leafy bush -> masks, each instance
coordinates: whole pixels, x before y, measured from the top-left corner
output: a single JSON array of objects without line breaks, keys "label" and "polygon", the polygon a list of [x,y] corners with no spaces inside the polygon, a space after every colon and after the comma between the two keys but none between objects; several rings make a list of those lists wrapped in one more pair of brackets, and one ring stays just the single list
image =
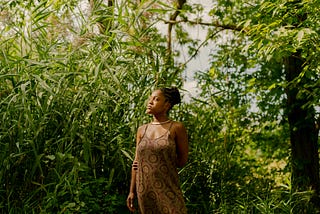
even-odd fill
[{"label": "leafy bush", "polygon": [[[139,125],[148,121],[145,111],[145,100],[154,86],[165,85],[182,85],[181,68],[174,65],[167,53],[164,36],[159,33],[156,28],[145,25],[147,19],[140,14],[146,11],[134,10],[124,2],[110,7],[97,0],[90,15],[83,14],[76,8],[78,1],[57,1],[51,4],[47,2],[5,1],[1,7],[1,21],[0,56],[0,213],[126,213],[125,201],[129,188],[131,163],[134,155],[135,133]],[[235,50],[233,45],[217,51],[236,54],[238,58],[224,55],[213,63],[209,74],[201,73],[196,77],[202,94],[172,112],[172,118],[185,122],[190,138],[190,158],[187,166],[180,170],[181,183],[189,213],[313,213],[315,208],[306,206],[311,199],[312,191],[290,193],[288,155],[288,128],[285,120],[278,121],[282,98],[271,93],[269,97],[261,92],[261,96],[268,98],[259,104],[263,112],[250,112],[250,104],[257,79],[264,89],[269,87],[264,76],[251,76],[242,65],[244,57],[227,49]],[[191,51],[199,51],[193,47],[198,41],[189,41],[181,26],[176,33],[184,34],[180,42],[190,42]],[[264,68],[263,72],[269,74],[270,70]],[[71,21],[78,16],[77,23]],[[279,69],[278,62],[274,69]]]}]

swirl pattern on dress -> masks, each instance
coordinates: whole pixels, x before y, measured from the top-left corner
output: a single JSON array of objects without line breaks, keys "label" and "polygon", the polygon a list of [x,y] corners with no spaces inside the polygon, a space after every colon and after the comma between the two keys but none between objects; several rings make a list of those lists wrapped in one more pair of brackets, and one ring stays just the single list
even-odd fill
[{"label": "swirl pattern on dress", "polygon": [[175,141],[170,136],[170,127],[165,134],[155,139],[149,139],[145,134],[142,138],[137,148],[138,169],[136,182],[137,190],[137,195],[140,213],[145,214],[186,214],[187,212],[182,192],[181,193],[178,175],[178,171],[176,165],[177,161],[176,146]]}]

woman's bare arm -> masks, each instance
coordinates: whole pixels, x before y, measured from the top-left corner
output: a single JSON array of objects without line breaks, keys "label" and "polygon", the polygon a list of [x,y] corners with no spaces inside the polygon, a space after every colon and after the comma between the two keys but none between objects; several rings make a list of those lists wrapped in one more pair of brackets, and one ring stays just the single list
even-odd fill
[{"label": "woman's bare arm", "polygon": [[140,143],[141,137],[141,132],[142,128],[140,126],[137,132],[136,139],[136,145],[135,158],[132,165],[131,172],[131,178],[130,189],[129,194],[127,200],[127,206],[132,213],[133,211],[134,213],[135,209],[133,205],[135,196],[136,188],[136,173],[138,165],[137,148],[139,141]]},{"label": "woman's bare arm", "polygon": [[187,163],[188,157],[188,150],[189,152],[188,143],[188,138],[186,129],[182,123],[178,122],[177,122],[175,126],[175,138],[177,149],[177,158],[178,156],[177,165],[179,167],[183,167]]}]

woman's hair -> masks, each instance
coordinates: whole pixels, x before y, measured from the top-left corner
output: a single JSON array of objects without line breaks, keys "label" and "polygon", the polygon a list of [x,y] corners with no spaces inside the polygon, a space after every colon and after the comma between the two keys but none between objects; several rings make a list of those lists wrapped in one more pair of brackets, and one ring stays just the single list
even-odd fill
[{"label": "woman's hair", "polygon": [[171,104],[171,108],[169,110],[175,105],[180,103],[181,101],[181,99],[179,91],[177,87],[173,87],[169,88],[165,87],[166,88],[160,88],[160,90],[163,94],[168,102]]}]

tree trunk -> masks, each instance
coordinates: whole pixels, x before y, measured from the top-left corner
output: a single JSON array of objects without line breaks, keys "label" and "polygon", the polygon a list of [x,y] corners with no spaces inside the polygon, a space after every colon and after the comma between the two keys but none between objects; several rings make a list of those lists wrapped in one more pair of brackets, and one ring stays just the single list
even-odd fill
[{"label": "tree trunk", "polygon": [[[299,77],[303,70],[303,65],[304,61],[301,57],[301,53],[297,52],[286,59],[285,65],[286,79],[289,84],[286,90],[287,96],[287,110],[290,129],[291,152],[292,174],[292,192],[313,190],[314,192],[312,199],[314,205],[319,206],[319,193],[320,187],[319,168],[318,139],[318,132],[316,126],[315,112],[314,107],[311,107],[304,105],[311,100],[301,92],[306,82],[306,76]],[[294,80],[297,78],[302,78],[298,80]]]}]

